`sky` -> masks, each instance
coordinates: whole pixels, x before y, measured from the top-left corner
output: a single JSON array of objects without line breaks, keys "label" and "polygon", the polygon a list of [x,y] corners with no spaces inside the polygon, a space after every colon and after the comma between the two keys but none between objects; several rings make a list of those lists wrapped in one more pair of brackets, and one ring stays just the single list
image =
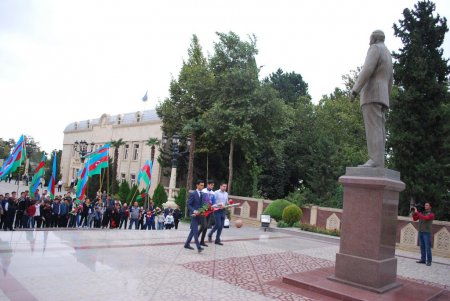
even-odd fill
[{"label": "sky", "polygon": [[[71,122],[98,118],[104,113],[112,115],[152,109],[169,95],[168,89],[171,78],[177,78],[183,61],[187,59],[187,53],[193,34],[197,35],[206,57],[212,55],[214,44],[218,39],[216,32],[235,32],[245,41],[249,35],[255,34],[259,52],[256,58],[262,79],[278,69],[301,74],[309,87],[309,92],[315,103],[338,87],[343,88],[342,76],[362,65],[366,55],[371,32],[376,29],[385,31],[387,48],[396,52],[402,45],[400,40],[394,36],[392,25],[402,18],[403,8],[413,8],[417,1],[405,0],[384,0],[372,1],[350,0],[318,0],[314,1],[296,0],[239,0],[216,1],[210,0],[167,0],[163,1],[133,0],[0,0],[0,91],[1,117],[0,138],[17,140],[21,134],[31,135],[47,153],[54,149],[62,149],[64,128]],[[450,18],[450,0],[435,0],[436,12],[442,17]],[[443,46],[445,58],[450,58],[450,38],[448,32]],[[148,101],[144,103],[142,98],[148,89]]]}]

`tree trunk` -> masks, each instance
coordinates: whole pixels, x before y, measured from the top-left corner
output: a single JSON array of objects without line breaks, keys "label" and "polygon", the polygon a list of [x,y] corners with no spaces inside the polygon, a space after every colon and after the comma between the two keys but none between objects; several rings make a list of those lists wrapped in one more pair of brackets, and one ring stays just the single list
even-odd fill
[{"label": "tree trunk", "polygon": [[[186,199],[189,195],[189,192],[192,187],[193,179],[194,158],[194,154],[196,141],[196,137],[194,133],[192,133],[191,136],[191,144],[189,148],[189,152],[188,171],[186,187],[187,192],[186,195]],[[185,201],[185,206],[184,211],[185,213],[185,217],[187,217],[187,211],[188,213],[187,206],[187,198]]]},{"label": "tree trunk", "polygon": [[119,153],[118,147],[115,147],[114,154],[114,160],[112,174],[112,181],[111,194],[114,194],[115,192],[115,188],[117,181],[117,175],[118,161],[117,163],[118,157],[118,151]]},{"label": "tree trunk", "polygon": [[189,148],[189,152],[188,171],[186,188],[189,193],[190,188],[191,190],[192,188],[193,179],[194,159],[194,155],[196,140],[196,138],[195,134],[191,134],[191,144]]},{"label": "tree trunk", "polygon": [[232,139],[230,142],[229,160],[229,170],[228,187],[228,193],[231,194],[232,185],[233,171],[233,162],[234,146],[234,142]]},{"label": "tree trunk", "polygon": [[152,164],[154,162],[155,152],[155,145],[152,145],[151,148],[151,160]]}]

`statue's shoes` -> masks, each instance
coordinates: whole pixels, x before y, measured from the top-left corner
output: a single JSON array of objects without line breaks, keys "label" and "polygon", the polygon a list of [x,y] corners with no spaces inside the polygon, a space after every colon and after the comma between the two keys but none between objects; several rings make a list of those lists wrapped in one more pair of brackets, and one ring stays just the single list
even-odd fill
[{"label": "statue's shoes", "polygon": [[378,165],[371,159],[370,158],[367,162],[361,165],[358,165],[358,167],[378,167]]}]

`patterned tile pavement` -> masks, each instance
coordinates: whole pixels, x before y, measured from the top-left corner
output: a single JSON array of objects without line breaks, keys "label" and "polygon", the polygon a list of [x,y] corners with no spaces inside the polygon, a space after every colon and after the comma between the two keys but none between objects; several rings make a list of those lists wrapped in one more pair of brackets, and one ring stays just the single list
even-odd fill
[{"label": "patterned tile pavement", "polygon": [[[224,246],[210,245],[200,254],[182,247],[188,232],[188,225],[183,223],[178,231],[78,230],[30,231],[0,232],[0,300],[122,300],[126,299],[141,300],[225,300],[326,300],[313,295],[305,296],[272,283],[287,274],[333,266],[338,246],[338,240],[324,240],[319,236],[310,237],[274,232],[264,232],[259,229],[247,227],[225,229],[223,235]],[[417,254],[400,252],[398,259],[399,276],[418,281],[444,287],[450,286],[450,266],[446,258],[436,258],[436,263],[431,267],[414,264]]]}]

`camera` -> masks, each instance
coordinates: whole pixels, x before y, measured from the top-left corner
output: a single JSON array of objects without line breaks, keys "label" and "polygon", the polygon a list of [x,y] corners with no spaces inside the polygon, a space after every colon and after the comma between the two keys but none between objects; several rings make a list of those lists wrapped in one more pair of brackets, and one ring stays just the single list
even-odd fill
[{"label": "camera", "polygon": [[424,206],[421,204],[415,204],[414,206],[410,208],[410,211],[413,212],[416,210],[413,208],[417,208],[417,211],[422,213],[423,211],[424,213]]}]

